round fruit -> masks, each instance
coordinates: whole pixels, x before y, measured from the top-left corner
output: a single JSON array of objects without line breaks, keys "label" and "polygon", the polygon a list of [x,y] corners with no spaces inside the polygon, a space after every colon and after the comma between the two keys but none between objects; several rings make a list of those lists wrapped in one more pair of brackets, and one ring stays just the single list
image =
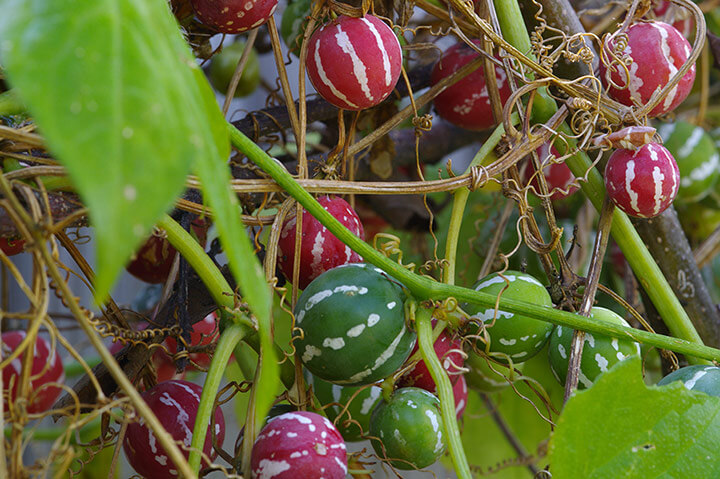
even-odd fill
[{"label": "round fruit", "polygon": [[[363,261],[361,257],[338,239],[317,220],[304,209],[302,223],[302,236],[300,251],[301,256],[298,285],[299,289],[305,289],[308,284],[323,273],[339,265]],[[283,224],[278,243],[278,268],[290,282],[293,278],[293,267],[295,256],[296,225],[297,221],[295,210],[291,210]],[[318,198],[320,205],[358,237],[364,239],[363,227],[358,216],[346,201],[338,197],[323,196]]]},{"label": "round fruit", "polygon": [[[359,393],[360,387],[342,386],[328,382],[308,374],[308,382],[313,385],[313,390],[317,398],[323,406],[332,405],[324,410],[330,420],[336,423],[339,430],[345,441],[351,442],[363,440],[362,436],[368,432],[371,414],[374,408],[381,400],[381,388],[375,386],[365,387]],[[349,405],[346,412],[342,413],[349,401]]]},{"label": "round fruit", "polygon": [[361,385],[373,383],[388,376],[399,368],[408,357],[416,339],[416,334],[406,327],[403,303],[406,296],[401,286],[379,269],[367,264],[350,264],[337,267],[321,275],[308,286],[298,300],[295,308],[296,326],[302,330],[302,335],[298,334],[294,342],[303,363],[309,371],[321,378],[334,383],[346,385]]},{"label": "round fruit", "polygon": [[[488,363],[489,360],[475,353],[470,353],[467,358],[465,364],[469,371],[465,376],[469,385],[474,389],[488,393],[496,392],[504,389],[510,385],[509,379],[513,379],[517,377],[517,373],[513,373],[508,366],[493,362],[490,366]],[[522,369],[523,363],[518,364],[514,363],[514,370]]]},{"label": "round fruit", "polygon": [[[653,94],[663,88],[678,71],[687,60],[691,51],[691,46],[678,30],[664,22],[652,21],[632,25],[627,29],[628,45],[620,56],[628,56],[630,62],[627,66],[627,74],[624,68],[616,64],[608,71],[604,63],[600,61],[600,77],[610,96],[617,101],[628,106],[646,104]],[[695,78],[696,68],[694,64],[677,84],[657,106],[650,111],[649,116],[654,117],[667,113],[677,107],[689,94]],[[612,36],[605,46],[607,56],[615,45],[615,40]]]},{"label": "round fruit", "polygon": [[240,33],[258,27],[267,21],[276,9],[279,0],[191,0],[195,13],[201,22],[221,33],[232,34]]},{"label": "round fruit", "polygon": [[304,33],[308,23],[308,18],[311,8],[312,0],[296,0],[288,4],[283,13],[280,26],[280,33],[284,41],[290,52],[296,56],[299,56]]},{"label": "round fruit", "polygon": [[[580,366],[578,388],[588,388],[594,383],[599,375],[627,357],[640,353],[639,345],[631,341],[586,333],[583,348]],[[549,360],[552,372],[561,384],[565,384],[569,362],[569,357],[573,334],[573,329],[557,325],[551,336],[549,348]],[[592,307],[590,318],[600,322],[605,322],[629,326],[625,320],[613,311],[600,307]]]},{"label": "round fruit", "polygon": [[[192,434],[202,391],[202,386],[183,380],[171,380],[160,383],[143,393],[142,397],[165,429],[175,440],[182,443],[181,451],[188,457],[192,438]],[[128,425],[123,445],[124,450],[130,464],[139,475],[154,479],[177,478],[178,473],[166,452],[143,420]],[[212,447],[212,434],[216,437],[217,445],[221,448],[224,440],[225,426],[224,417],[221,409],[217,407],[214,413],[214,431],[208,426],[202,453],[212,459],[217,456]]]},{"label": "round fruit", "polygon": [[[220,93],[226,94],[239,61],[245,48],[245,42],[239,41],[223,46],[222,50],[211,59],[208,73],[211,85]],[[252,48],[244,67],[233,97],[244,97],[249,95],[256,89],[260,82],[260,67],[258,57],[254,48]]]},{"label": "round fruit", "polygon": [[[434,101],[435,109],[442,118],[453,124],[466,129],[475,130],[482,130],[490,128],[498,122],[494,117],[485,78],[484,68],[480,67],[464,78],[451,85],[437,95]],[[480,54],[464,43],[458,43],[447,50],[434,67],[431,76],[431,84],[434,85],[444,78],[451,75],[464,66],[477,58]],[[504,104],[511,94],[510,86],[503,68],[495,67],[495,73],[501,100]],[[481,40],[473,40],[476,45],[481,46]]]},{"label": "round fruit", "polygon": [[693,30],[694,22],[688,9],[675,5],[670,0],[661,0],[653,9],[653,13],[657,19],[670,24],[675,28],[686,38],[690,38],[693,34]]},{"label": "round fruit", "polygon": [[[568,166],[563,162],[558,163],[550,163],[542,169],[550,195],[550,200],[555,201],[565,198],[573,194],[579,187],[572,184],[575,178]],[[537,149],[537,153],[541,163],[552,154],[556,158],[561,156],[554,146],[550,146],[546,143]],[[534,176],[536,169],[531,161],[526,169],[526,174],[527,178],[533,177],[532,184],[536,191],[540,192],[538,181]]]},{"label": "round fruit", "polygon": [[393,467],[403,469],[424,468],[434,463],[445,451],[444,425],[440,410],[440,401],[431,393],[422,389],[409,387],[396,390],[388,402],[382,401],[375,409],[372,415],[370,425],[370,435],[376,439],[372,439],[372,446],[378,456],[383,459],[388,459]]},{"label": "round fruit", "polygon": [[[177,251],[167,240],[161,232],[156,232],[146,240],[136,253],[131,261],[126,267],[127,271],[135,277],[145,282],[155,284],[165,282],[169,275]],[[209,226],[202,219],[192,223],[192,230],[197,238],[199,243],[204,247],[206,240],[207,230]]]},{"label": "round fruit", "polygon": [[676,381],[681,381],[688,390],[700,391],[710,395],[720,397],[720,368],[715,366],[701,365],[694,365],[681,368],[669,374],[660,380],[657,385],[664,386]]},{"label": "round fruit", "polygon": [[[462,342],[458,339],[453,339],[449,334],[446,328],[434,342],[434,349],[450,379],[451,383],[455,384],[461,375],[464,360],[464,356],[462,352]],[[436,391],[436,385],[424,361],[420,360],[416,365],[401,377],[396,383],[398,387],[403,387],[414,386],[435,393]],[[411,352],[411,356],[419,350],[417,343]]]},{"label": "round fruit", "polygon": [[272,418],[261,431],[253,446],[251,458],[252,477],[258,479],[293,479],[297,478],[320,479],[344,479],[347,473],[347,460],[346,447],[339,432],[328,419],[313,412],[298,411],[283,414]]},{"label": "round fruit", "polygon": [[308,47],[307,68],[308,75],[317,92],[326,100],[339,108],[351,110],[362,110],[375,106],[384,100],[393,90],[401,72],[402,53],[399,41],[392,29],[380,19],[367,13],[363,18],[355,18],[342,15],[322,27],[313,33]]},{"label": "round fruit", "polygon": [[[61,392],[61,388],[48,383],[63,383],[65,378],[63,364],[59,355],[57,348],[53,351],[50,342],[43,337],[37,336],[35,344],[29,346],[33,352],[27,408],[27,412],[31,414],[41,413],[51,408]],[[3,391],[3,396],[9,393],[9,403],[15,402],[17,395],[18,384],[21,379],[23,358],[28,349],[24,350],[19,356],[2,369]],[[27,335],[25,331],[7,331],[0,336],[0,346],[2,350],[1,358],[6,358],[18,348]]]},{"label": "round fruit", "polygon": [[661,145],[656,143],[649,143],[635,151],[624,149],[619,149],[614,152],[609,159],[605,170],[605,184],[608,194],[618,208],[631,216],[645,218],[657,216],[669,207],[677,194],[680,183],[680,175],[678,167],[671,153]]},{"label": "round fruit", "polygon": [[459,422],[462,417],[467,406],[468,397],[469,393],[465,376],[461,376],[459,380],[455,384],[453,387],[453,392],[455,404],[456,417]]},{"label": "round fruit", "polygon": [[[541,350],[552,330],[552,324],[520,315],[508,312],[466,303],[462,308],[471,315],[471,319],[485,323],[490,337],[489,352],[501,353],[510,356],[514,362],[523,362],[536,354]],[[495,296],[502,294],[501,298],[525,301],[539,306],[552,307],[551,297],[543,285],[533,277],[521,272],[509,270],[501,275],[496,272],[482,279],[474,286],[475,290]],[[472,325],[471,330],[472,334],[478,334],[477,325]]]},{"label": "round fruit", "polygon": [[664,124],[658,128],[658,133],[663,140],[663,145],[672,155],[676,161],[680,175],[680,185],[677,195],[678,201],[693,203],[707,196],[720,177],[720,155],[710,135],[701,127],[682,121]]},{"label": "round fruit", "polygon": [[13,256],[20,253],[24,251],[25,241],[22,239],[13,239],[4,237],[0,237],[0,249],[8,256]]},{"label": "round fruit", "polygon": [[[216,342],[219,336],[219,330],[216,312],[212,312],[206,316],[203,320],[193,324],[190,336],[190,347],[206,346]],[[191,353],[189,359],[201,367],[209,367],[211,360],[210,356],[206,353]],[[166,340],[168,350],[173,356],[177,351],[177,340],[173,337],[168,337]]]}]

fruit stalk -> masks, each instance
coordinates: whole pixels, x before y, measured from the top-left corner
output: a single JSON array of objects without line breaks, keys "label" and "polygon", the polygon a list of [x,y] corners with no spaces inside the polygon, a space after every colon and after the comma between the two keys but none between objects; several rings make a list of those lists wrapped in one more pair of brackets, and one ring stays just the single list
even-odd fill
[{"label": "fruit stalk", "polygon": [[437,356],[433,345],[434,341],[431,319],[433,310],[419,307],[415,312],[415,323],[420,353],[435,383],[441,406],[441,413],[448,443],[448,449],[456,472],[461,479],[468,479],[472,477],[462,444],[456,416],[454,395],[448,375]]},{"label": "fruit stalk", "polygon": [[214,410],[215,399],[224,371],[236,345],[248,334],[249,330],[244,324],[235,323],[226,328],[221,335],[219,340],[203,387],[194,427],[188,463],[195,475],[199,473],[201,458],[200,452],[202,450],[210,420]]},{"label": "fruit stalk", "polygon": [[[285,168],[229,123],[231,143],[269,175],[289,194],[293,197],[336,236],[367,261],[379,267],[402,283],[418,298],[442,300],[452,296],[461,301],[479,304],[488,307],[495,307],[496,295],[489,295],[466,288],[439,283],[427,278],[416,275],[378,252],[369,245],[358,238],[338,222],[306,191],[300,186]],[[503,310],[526,315],[532,318],[590,332],[618,338],[625,338],[699,358],[710,360],[720,360],[720,350],[705,346],[698,342],[692,342],[677,338],[659,335],[623,326],[592,321],[572,313],[538,306],[529,303],[501,298],[500,305]],[[615,214],[614,221],[621,215]]]}]

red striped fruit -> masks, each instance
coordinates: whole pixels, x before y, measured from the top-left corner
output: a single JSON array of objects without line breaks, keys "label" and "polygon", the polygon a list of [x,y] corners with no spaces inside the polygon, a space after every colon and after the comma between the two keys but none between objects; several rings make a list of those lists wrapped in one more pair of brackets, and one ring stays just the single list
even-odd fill
[{"label": "red striped fruit", "polygon": [[455,406],[456,417],[459,422],[464,414],[467,405],[469,393],[467,383],[465,376],[461,375],[459,380],[455,384],[453,387],[453,391]]},{"label": "red striped fruit", "polygon": [[[362,261],[361,257],[338,239],[331,233],[317,220],[305,210],[303,210],[302,235],[300,250],[301,255],[298,285],[299,289],[305,289],[310,282],[326,271],[340,265]],[[295,255],[296,221],[297,222],[294,208],[284,222],[278,243],[278,265],[282,273],[290,282],[293,278],[293,267]],[[317,199],[322,206],[341,223],[359,238],[364,239],[363,225],[355,212],[346,201],[338,197],[323,196]]]},{"label": "red striped fruit", "polygon": [[[575,178],[568,166],[564,162],[554,163],[549,162],[542,169],[550,195],[550,200],[555,201],[565,198],[573,194],[578,189],[578,185],[572,185]],[[538,157],[542,165],[551,154],[556,158],[561,156],[554,146],[549,146],[547,143],[540,146],[537,150]],[[530,163],[526,169],[526,175],[527,179],[532,178],[532,185],[539,194],[540,189],[535,172],[534,164]]]},{"label": "red striped fruit", "polygon": [[[50,408],[61,392],[61,388],[48,383],[63,383],[65,377],[63,365],[57,349],[53,351],[50,342],[39,335],[34,345],[29,345],[27,349],[2,369],[3,391],[3,396],[9,393],[10,404],[15,401],[19,382],[21,377],[23,357],[28,350],[33,351],[33,356],[28,399],[27,412],[31,414],[44,412]],[[0,341],[2,358],[7,358],[17,349],[26,337],[26,331],[10,331],[2,333]]]},{"label": "red striped fruit", "polygon": [[317,92],[326,100],[339,108],[351,110],[362,110],[375,106],[385,99],[393,90],[401,72],[402,56],[401,47],[397,37],[390,27],[375,16],[368,14],[361,18],[346,17],[342,15],[315,31],[310,39],[307,61],[307,71],[310,79]]},{"label": "red striped fruit", "polygon": [[[191,444],[193,430],[202,391],[202,386],[183,380],[172,380],[159,383],[141,395],[144,400],[173,439],[182,443],[181,450],[187,459],[188,451]],[[171,479],[179,477],[178,471],[166,452],[143,420],[128,425],[123,447],[129,463],[137,473],[145,477],[156,479]],[[213,460],[216,455],[212,447],[212,435],[216,437],[218,448],[223,446],[225,427],[224,417],[221,409],[217,407],[214,413],[214,430],[208,427],[202,452]]]},{"label": "red striped fruit", "polygon": [[[609,72],[604,64],[600,62],[600,77],[612,98],[628,106],[646,104],[654,92],[663,88],[689,58],[691,46],[678,30],[664,22],[652,21],[632,25],[627,29],[628,45],[623,52],[631,61],[627,66],[628,76],[623,68],[617,65],[613,66]],[[676,108],[689,94],[695,78],[696,65],[693,65],[661,102],[649,113],[649,117],[655,117],[669,112]],[[615,41],[613,36],[605,46],[607,55],[613,47]],[[613,86],[611,82],[620,87]]]},{"label": "red striped fruit", "polygon": [[273,13],[278,4],[278,0],[191,0],[192,5],[199,20],[204,24],[216,30],[221,33],[232,34],[240,33],[257,27],[266,22]]},{"label": "red striped fruit", "polygon": [[[446,328],[438,337],[433,344],[435,352],[438,357],[452,384],[455,384],[461,376],[464,359],[462,352],[462,344],[460,340],[452,338]],[[397,387],[403,387],[414,386],[435,393],[436,391],[436,385],[424,361],[420,360],[417,364],[400,378],[397,383]],[[411,356],[419,350],[417,343],[411,353]]]},{"label": "red striped fruit", "polygon": [[608,161],[605,171],[605,183],[608,194],[618,208],[631,216],[643,218],[650,218],[658,215],[668,208],[677,194],[680,183],[680,176],[678,167],[671,153],[661,145],[656,143],[649,143],[636,151],[624,149],[618,149],[613,153]]},{"label": "red striped fruit", "polygon": [[286,479],[307,478],[344,479],[347,473],[347,458],[346,447],[339,432],[327,418],[312,412],[299,411],[285,413],[270,419],[258,436],[253,446],[251,458],[252,477],[256,479]]},{"label": "red striped fruit", "polygon": [[693,34],[694,21],[689,10],[673,3],[668,0],[660,0],[653,9],[653,13],[657,19],[671,24],[675,28],[686,38],[690,38]]},{"label": "red striped fruit", "polygon": [[[217,312],[212,312],[202,320],[192,325],[192,329],[190,333],[190,340],[189,347],[207,346],[218,341],[219,334],[218,319]],[[210,364],[211,360],[210,356],[206,353],[193,353],[189,355],[189,359],[201,367],[207,368]],[[177,340],[173,337],[167,337],[166,342],[168,350],[173,356],[177,351]]]},{"label": "red striped fruit", "polygon": [[[464,78],[448,87],[436,97],[434,101],[435,109],[442,118],[453,124],[466,129],[475,130],[482,130],[492,127],[496,122],[492,110],[483,67],[480,67]],[[451,75],[464,66],[477,58],[480,54],[464,43],[458,43],[447,50],[434,67],[431,76],[431,82],[433,86],[444,78]],[[503,103],[509,98],[511,91],[505,72],[502,68],[496,67],[495,72],[499,93]],[[481,40],[475,40],[476,45],[481,46]]]}]

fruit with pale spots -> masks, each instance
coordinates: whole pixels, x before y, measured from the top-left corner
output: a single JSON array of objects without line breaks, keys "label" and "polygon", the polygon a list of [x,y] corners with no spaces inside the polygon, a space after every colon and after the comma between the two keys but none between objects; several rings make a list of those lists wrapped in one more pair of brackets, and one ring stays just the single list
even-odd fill
[{"label": "fruit with pale spots", "polygon": [[381,400],[381,389],[376,386],[355,387],[351,386],[342,386],[325,381],[311,374],[306,374],[308,384],[313,386],[313,392],[323,406],[327,406],[324,411],[328,418],[336,424],[344,440],[350,442],[363,440],[363,435],[368,433],[371,414],[375,407]]},{"label": "fruit with pale spots", "polygon": [[399,283],[374,266],[366,264],[349,264],[334,268],[318,277],[304,290],[295,307],[296,328],[294,343],[305,367],[316,376],[336,384],[353,386],[373,383],[395,372],[407,359],[415,343],[416,335],[405,323],[404,303],[407,295]]},{"label": "fruit with pale spots", "polygon": [[[471,315],[467,333],[483,336],[478,324],[483,322],[490,339],[488,353],[501,353],[493,357],[504,362],[503,355],[507,355],[515,362],[523,362],[538,353],[546,342],[552,329],[552,324],[522,315],[466,302],[461,308]],[[518,300],[532,303],[538,306],[552,307],[551,297],[543,285],[531,275],[517,271],[507,270],[502,275],[494,273],[482,279],[474,286],[475,290],[505,299]],[[484,348],[485,344],[477,339],[475,347]]]},{"label": "fruit with pale spots", "polygon": [[[193,324],[190,334],[190,347],[196,347],[207,346],[216,342],[219,336],[219,330],[217,316],[217,312],[212,312],[200,321]],[[206,353],[190,353],[189,359],[201,367],[207,368],[210,364],[211,360],[210,356]],[[177,340],[173,337],[168,337],[166,340],[168,350],[173,356],[177,351]]]},{"label": "fruit with pale spots", "polygon": [[[584,341],[579,370],[578,388],[582,389],[590,387],[602,373],[608,370],[617,363],[632,355],[640,353],[639,344],[628,340],[613,338],[599,334],[585,333]],[[555,377],[561,384],[565,384],[568,368],[574,329],[566,327],[558,326],[552,332],[548,350],[550,367]],[[600,307],[592,307],[590,318],[598,322],[604,322],[629,326],[623,318],[611,310]]]},{"label": "fruit with pale spots", "polygon": [[467,405],[469,393],[467,383],[467,381],[464,376],[461,375],[459,380],[455,384],[453,387],[453,393],[455,405],[456,417],[459,422],[464,414]]},{"label": "fruit with pale spots", "polygon": [[[41,413],[49,409],[58,397],[62,389],[50,383],[63,383],[65,378],[63,365],[56,346],[53,352],[50,342],[41,336],[37,336],[36,341],[30,344],[19,356],[12,360],[2,369],[3,395],[11,403],[15,402],[22,371],[22,365],[25,354],[30,351],[32,356],[28,394],[27,412],[31,414]],[[27,336],[26,331],[8,331],[3,333],[0,338],[1,358],[6,359],[16,351]]]},{"label": "fruit with pale spots", "polygon": [[650,218],[658,215],[671,205],[677,194],[680,184],[680,172],[674,158],[668,150],[658,143],[650,143],[637,150],[618,149],[609,158],[605,171],[605,185],[609,196],[618,208],[631,216],[643,218]]},{"label": "fruit with pale spots", "polygon": [[295,479],[299,478],[314,479],[344,479],[347,473],[347,458],[346,447],[339,432],[327,418],[312,412],[298,411],[283,414],[272,418],[261,431],[252,447],[251,462],[252,477],[256,479]]},{"label": "fruit with pale spots", "polygon": [[663,386],[679,381],[689,390],[698,391],[714,396],[720,397],[720,368],[715,366],[705,365],[691,365],[679,369],[663,377],[656,385]]},{"label": "fruit with pale spots", "polygon": [[[449,378],[453,386],[460,377],[464,361],[464,356],[462,352],[462,344],[459,338],[452,336],[446,328],[440,334],[434,343],[434,350]],[[436,391],[436,385],[423,359],[421,359],[406,373],[397,381],[397,387],[403,387],[414,386],[435,393]],[[411,356],[418,351],[417,343],[411,353]]]},{"label": "fruit with pale spots", "polygon": [[[202,391],[202,386],[183,380],[172,380],[159,383],[142,394],[143,399],[154,413],[161,424],[174,440],[182,443],[181,450],[187,459],[193,435],[193,430]],[[128,424],[123,446],[128,461],[138,474],[152,479],[170,479],[180,477],[169,456],[143,420]],[[224,415],[218,406],[214,412],[214,426],[208,426],[202,452],[213,460],[217,456],[212,447],[212,436],[215,436],[218,447],[222,447],[225,431]]]},{"label": "fruit with pale spots", "polygon": [[[499,120],[494,118],[483,66],[481,66],[464,78],[449,86],[435,98],[434,105],[437,112],[446,121],[463,128],[473,130],[482,130],[490,128]],[[431,75],[431,84],[434,85],[443,79],[453,74],[467,64],[479,57],[478,53],[465,43],[458,43],[447,50],[433,68]],[[505,104],[511,93],[510,86],[503,68],[496,66],[495,71],[496,79],[501,101]],[[481,46],[481,40],[473,40],[476,45]]]},{"label": "fruit with pale spots", "polygon": [[[317,220],[305,210],[303,210],[302,221],[302,235],[300,247],[300,258],[298,288],[305,289],[308,284],[323,273],[339,265],[362,261],[361,257],[338,239],[331,233]],[[283,224],[278,243],[278,267],[287,280],[293,282],[293,267],[295,256],[296,226],[297,218],[294,208],[286,218]],[[364,239],[364,233],[363,226],[358,216],[348,203],[340,197],[321,196],[317,199],[321,206],[359,238]]]},{"label": "fruit with pale spots", "polygon": [[677,195],[677,202],[691,204],[694,208],[696,202],[708,195],[715,185],[720,177],[720,156],[713,140],[703,128],[683,121],[678,121],[674,123],[665,123],[658,127],[658,133],[663,140],[663,145],[673,156],[677,164],[680,175],[680,185]]},{"label": "fruit with pale spots", "polygon": [[371,441],[374,450],[381,459],[388,460],[393,467],[400,469],[424,468],[434,463],[443,453],[446,447],[445,431],[438,398],[426,390],[412,387],[397,389],[388,402],[383,400],[374,410],[370,423],[370,436],[375,437]]},{"label": "fruit with pale spots", "polygon": [[[627,30],[628,44],[620,58],[626,57],[630,59],[626,69],[616,62],[608,68],[600,61],[600,78],[611,97],[622,104],[629,106],[646,104],[654,93],[668,84],[690,56],[691,46],[678,30],[664,22],[652,21],[631,25]],[[689,94],[695,78],[696,68],[694,64],[687,72],[659,103],[650,111],[649,116],[654,117],[667,113],[675,109]],[[616,43],[614,37],[610,37],[604,48],[608,57]]]},{"label": "fruit with pale spots", "polygon": [[307,73],[317,92],[326,100],[339,108],[351,110],[362,110],[375,106],[387,98],[395,87],[401,71],[402,53],[399,41],[392,29],[380,19],[368,13],[364,17],[355,18],[342,15],[315,31],[309,41],[307,61]]},{"label": "fruit with pale spots", "polygon": [[240,33],[258,27],[267,21],[276,9],[279,0],[190,0],[198,19],[204,24],[221,33],[232,34]]}]

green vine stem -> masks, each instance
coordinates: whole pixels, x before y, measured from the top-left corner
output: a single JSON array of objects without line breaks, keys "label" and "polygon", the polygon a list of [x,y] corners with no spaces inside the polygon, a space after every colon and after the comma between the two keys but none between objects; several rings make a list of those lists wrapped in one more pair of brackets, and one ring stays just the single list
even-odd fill
[{"label": "green vine stem", "polygon": [[441,406],[441,414],[446,435],[449,453],[458,477],[462,479],[470,479],[472,476],[462,444],[456,416],[454,396],[449,378],[438,357],[433,346],[434,340],[431,319],[433,310],[420,307],[415,310],[415,323],[418,339],[419,349],[423,359],[435,383]]},{"label": "green vine stem", "polygon": [[443,282],[447,284],[454,284],[455,280],[456,261],[458,240],[465,208],[470,192],[469,188],[459,188],[453,192],[453,203],[450,222],[448,229],[448,234],[446,240],[446,245],[445,258],[447,262],[446,266],[443,272]]},{"label": "green vine stem", "polygon": [[195,474],[199,473],[201,458],[200,451],[202,451],[205,441],[207,429],[214,411],[214,402],[227,364],[237,344],[245,337],[249,330],[246,326],[236,323],[226,328],[221,334],[204,384],[194,426],[190,452],[188,460],[190,467]]},{"label": "green vine stem", "polygon": [[[402,283],[419,299],[443,300],[454,296],[457,300],[478,304],[486,307],[495,308],[496,296],[461,287],[436,282],[430,279],[417,275],[382,255],[343,226],[307,192],[302,188],[281,164],[269,156],[258,146],[229,123],[230,135],[232,144],[274,179],[286,192],[292,196],[331,232],[366,260],[382,269]],[[623,326],[596,322],[572,313],[539,306],[520,301],[501,298],[500,305],[503,310],[519,314],[524,314],[536,319],[567,327],[618,338],[625,338],[703,359],[720,361],[720,350],[682,339],[659,335]]]},{"label": "green vine stem", "polygon": [[[630,265],[673,335],[702,345],[702,340],[660,269],[630,221],[627,215],[617,210],[613,217],[611,233],[616,242],[625,255]],[[495,4],[504,38],[522,52],[531,55],[531,43],[523,22],[523,18],[516,0],[496,0]],[[599,212],[601,208],[605,194],[602,177],[584,152],[579,152],[565,161],[575,176],[579,178],[587,176],[587,181],[580,184],[583,191]],[[544,120],[557,110],[557,106],[544,90],[539,90],[533,108],[533,115],[539,120]],[[572,133],[567,125],[563,124],[560,128],[561,132],[567,135],[570,148],[574,148],[578,143],[571,137]],[[689,358],[692,363],[697,359]]]}]

